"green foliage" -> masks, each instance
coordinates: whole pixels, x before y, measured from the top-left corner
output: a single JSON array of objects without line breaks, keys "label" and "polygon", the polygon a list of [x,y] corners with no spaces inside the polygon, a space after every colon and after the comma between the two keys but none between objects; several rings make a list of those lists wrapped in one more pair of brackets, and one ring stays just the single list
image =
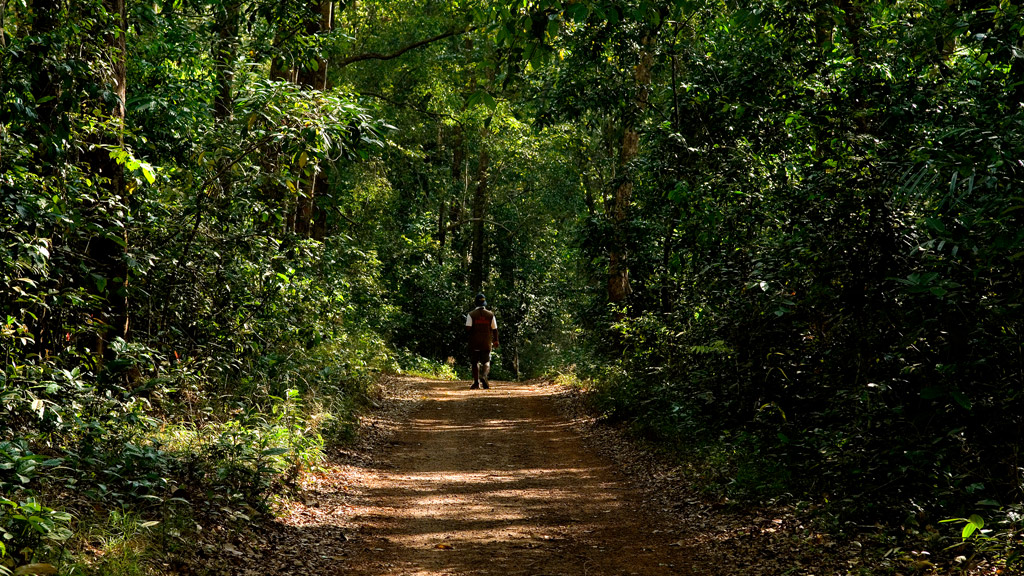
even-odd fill
[{"label": "green foliage", "polygon": [[[0,484],[9,534],[44,541],[44,533],[15,517],[50,519],[52,535],[67,523],[51,495],[81,494],[72,512],[105,506],[121,515],[100,514],[128,543],[146,540],[139,526],[210,508],[229,521],[267,512],[275,491],[287,490],[329,442],[350,437],[378,373],[399,371],[450,379],[466,365],[463,319],[476,289],[486,291],[503,335],[493,376],[508,379],[563,372],[586,384],[603,416],[696,456],[690,475],[714,495],[758,499],[781,493],[827,501],[838,522],[966,515],[976,501],[1020,502],[1019,439],[1024,422],[1020,379],[1023,288],[1021,22],[1020,7],[910,2],[826,4],[774,0],[750,6],[682,1],[364,2],[339,4],[333,30],[310,5],[260,1],[131,5],[125,23],[97,1],[4,6],[0,90]],[[992,542],[968,516],[971,545]],[[609,279],[629,278],[629,293],[613,295]],[[1003,535],[1019,526],[1008,503]],[[1010,558],[1016,551],[994,545],[984,550]]]},{"label": "green foliage", "polygon": [[48,458],[41,455],[33,454],[27,442],[23,440],[0,442],[0,491],[11,492],[27,487],[35,477],[39,475],[43,468],[59,465],[64,461],[58,458]]},{"label": "green foliage", "polygon": [[397,355],[396,359],[400,372],[425,378],[448,380],[453,380],[458,378],[453,365],[454,361],[452,363],[436,361],[410,353],[406,352]]},{"label": "green foliage", "polygon": [[[1020,542],[1022,523],[1021,505],[1015,505],[1004,509],[993,510],[991,514],[995,517],[995,522],[989,522],[987,529],[985,520],[980,514],[973,514],[966,518],[953,518],[941,520],[940,523],[964,524],[959,536],[960,541],[946,549],[964,553],[966,549],[974,554],[995,555],[1003,560],[1007,569],[1013,570],[1024,564],[1024,549]],[[991,501],[983,501],[978,504],[998,504]]]},{"label": "green foliage", "polygon": [[[69,539],[72,535],[69,525],[72,519],[71,515],[40,504],[34,497],[28,497],[18,502],[0,498],[0,539],[18,555],[24,563],[30,563],[43,546]],[[5,555],[0,554],[0,559]]]},{"label": "green foliage", "polygon": [[[203,522],[241,521],[270,512],[275,493],[293,488],[300,474],[320,459],[325,443],[350,439],[377,374],[396,365],[373,295],[381,293],[381,264],[368,241],[345,230],[347,211],[365,199],[343,179],[384,146],[383,127],[353,93],[268,78],[264,65],[283,54],[321,57],[331,50],[322,37],[275,41],[275,31],[306,11],[258,2],[244,5],[250,29],[239,26],[234,39],[245,50],[215,50],[239,5],[219,5],[215,15],[197,5],[131,6],[126,30],[96,2],[54,4],[58,13],[27,13],[24,6],[5,5],[0,90],[0,277],[0,511],[6,554],[30,550],[41,559],[58,557],[59,548],[38,545],[69,537],[67,507],[83,526],[107,526],[97,534],[85,529],[66,545],[73,551],[82,539],[101,538],[109,561],[97,570],[120,573],[145,573],[144,564],[176,545],[186,549],[194,509]],[[178,532],[154,545],[145,532],[158,525]],[[116,85],[128,85],[124,119],[117,112]],[[126,55],[105,43],[121,34],[126,39]],[[222,78],[231,78],[227,101],[217,92]],[[125,55],[124,79],[109,64]],[[152,554],[135,554],[146,543],[158,547]]]}]

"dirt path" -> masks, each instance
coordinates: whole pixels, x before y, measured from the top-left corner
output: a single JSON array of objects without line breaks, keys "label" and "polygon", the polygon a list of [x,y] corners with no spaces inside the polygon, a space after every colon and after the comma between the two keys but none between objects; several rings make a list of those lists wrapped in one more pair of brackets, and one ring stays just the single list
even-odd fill
[{"label": "dirt path", "polygon": [[595,454],[558,410],[555,398],[562,391],[552,384],[494,382],[490,390],[469,391],[467,382],[405,381],[405,399],[391,399],[390,416],[369,424],[372,447],[345,455],[342,461],[312,475],[305,481],[303,501],[290,503],[286,514],[254,538],[227,543],[221,550],[208,550],[209,557],[230,560],[230,574],[241,576],[294,573],[381,576],[468,576],[683,575],[702,572],[690,569],[691,555],[675,528],[645,508],[645,501],[609,461]]},{"label": "dirt path", "polygon": [[523,575],[618,574],[663,575],[688,573],[687,554],[664,527],[653,523],[640,500],[607,462],[589,452],[552,403],[553,386],[495,382],[490,390],[470,391],[463,382],[424,382],[423,402],[395,434],[385,468],[370,470],[353,519],[371,539],[342,563],[344,573],[366,575]]}]

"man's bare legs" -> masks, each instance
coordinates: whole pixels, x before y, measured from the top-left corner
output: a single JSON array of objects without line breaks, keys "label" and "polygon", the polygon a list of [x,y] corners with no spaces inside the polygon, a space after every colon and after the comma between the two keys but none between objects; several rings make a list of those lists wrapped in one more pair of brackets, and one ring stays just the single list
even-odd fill
[{"label": "man's bare legs", "polygon": [[470,389],[477,389],[482,386],[485,389],[489,389],[490,351],[473,351],[470,353],[471,367],[473,378],[473,383]]}]

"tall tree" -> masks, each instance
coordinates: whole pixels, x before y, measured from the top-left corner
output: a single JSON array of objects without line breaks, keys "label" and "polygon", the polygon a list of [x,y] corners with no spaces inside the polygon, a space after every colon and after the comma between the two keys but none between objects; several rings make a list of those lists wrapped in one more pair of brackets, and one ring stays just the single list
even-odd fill
[{"label": "tall tree", "polygon": [[234,113],[233,91],[235,74],[234,69],[237,62],[237,55],[240,41],[239,36],[242,5],[242,0],[223,0],[214,4],[213,32],[211,54],[215,77],[214,83],[216,91],[213,108],[215,117],[226,118]]},{"label": "tall tree", "polygon": [[489,180],[490,158],[487,141],[488,130],[484,129],[481,133],[481,141],[479,145],[479,153],[472,206],[472,243],[470,269],[470,290],[475,293],[481,292],[489,274],[489,269],[485,220],[489,191]]}]

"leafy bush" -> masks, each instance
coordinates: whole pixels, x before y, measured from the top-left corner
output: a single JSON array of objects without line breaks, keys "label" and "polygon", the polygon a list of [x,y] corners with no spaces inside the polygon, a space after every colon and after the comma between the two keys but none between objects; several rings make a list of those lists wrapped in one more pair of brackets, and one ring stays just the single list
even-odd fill
[{"label": "leafy bush", "polygon": [[401,372],[420,377],[427,378],[449,380],[457,379],[454,363],[454,358],[450,363],[433,360],[405,351],[403,351],[396,356],[398,368]]},{"label": "leafy bush", "polygon": [[69,527],[72,516],[65,512],[57,511],[41,504],[33,496],[17,502],[0,498],[0,539],[21,557],[22,563],[31,563],[36,554],[42,552],[43,545],[67,540],[73,534]]}]

